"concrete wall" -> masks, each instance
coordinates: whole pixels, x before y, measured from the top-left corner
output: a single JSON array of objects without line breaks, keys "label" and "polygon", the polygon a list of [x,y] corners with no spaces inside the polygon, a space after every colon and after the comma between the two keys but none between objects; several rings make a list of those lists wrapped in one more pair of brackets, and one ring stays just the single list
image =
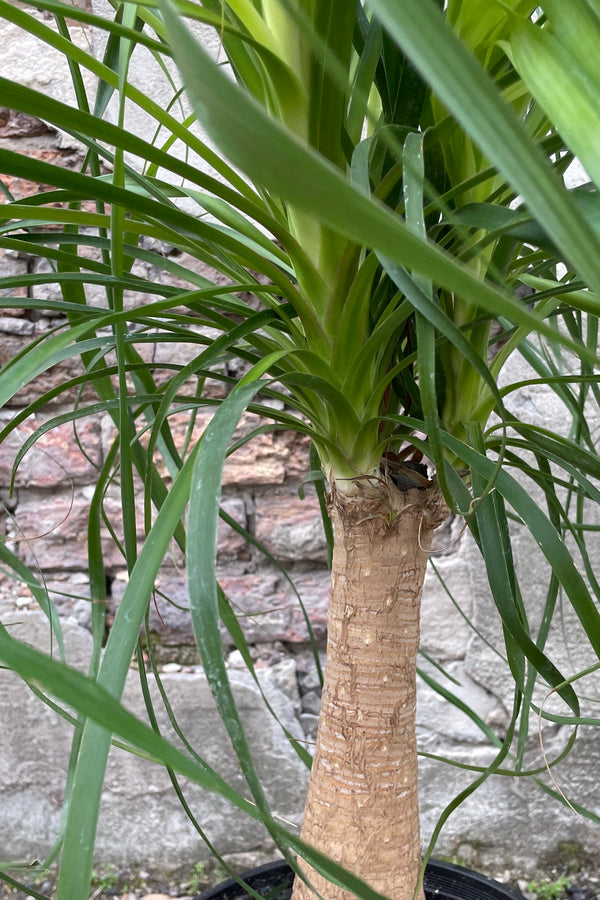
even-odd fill
[{"label": "concrete wall", "polygon": [[[84,669],[90,650],[90,613],[85,528],[98,465],[104,460],[113,435],[109,417],[93,415],[78,424],[79,448],[68,425],[55,429],[23,460],[12,497],[8,492],[11,465],[20,440],[64,407],[45,407],[2,447],[0,462],[0,521],[14,551],[36,571],[41,570],[63,619],[70,661]],[[459,520],[451,520],[437,534],[433,568],[428,574],[423,605],[423,650],[447,671],[446,677],[423,658],[423,670],[464,699],[501,738],[505,732],[513,699],[508,666],[465,621],[463,612],[487,639],[502,647],[501,631],[476,549]],[[263,543],[294,578],[319,640],[324,638],[328,584],[325,545],[314,493],[301,502],[297,489],[307,468],[307,445],[302,437],[281,434],[263,435],[229,459],[223,493],[225,509]],[[308,649],[306,627],[296,597],[281,572],[224,525],[219,533],[218,560],[223,587],[237,609],[260,670],[263,687],[288,730],[309,742],[314,735],[319,701],[317,676]],[[8,672],[0,670],[0,859],[43,857],[58,832],[71,729]],[[529,873],[563,841],[576,842],[591,854],[600,851],[600,835],[573,812],[547,796],[534,780],[495,776],[450,816],[437,850],[488,868],[513,867]],[[205,848],[179,809],[164,771],[117,749],[111,755],[96,851],[101,862],[173,866],[207,857]],[[240,785],[198,661],[186,613],[159,599],[151,609],[151,628],[171,700],[183,728],[200,752],[236,784]],[[455,763],[486,767],[494,754],[470,719],[421,682],[418,715],[420,749],[430,755],[421,762],[423,836],[427,840],[442,810],[477,774],[432,758],[449,756]],[[256,687],[242,670],[235,650],[229,657],[232,678],[275,811],[293,824],[300,821],[307,774],[276,724],[268,718]],[[32,45],[15,27],[0,23],[3,72],[62,99],[69,99],[68,76],[61,58]],[[222,854],[269,848],[265,834],[217,800],[190,786],[186,794],[199,820]],[[82,153],[74,142],[40,122],[0,111],[0,144],[67,165],[77,165]],[[553,771],[559,785],[574,800],[600,811],[597,787],[600,740],[593,728],[582,728],[574,751]],[[15,633],[38,646],[48,646],[48,627],[26,588],[0,570],[0,617]],[[28,342],[55,325],[56,317],[12,310],[0,316],[0,364],[6,362]],[[528,609],[542,609],[547,578],[539,551],[522,529],[516,545]],[[580,669],[589,656],[576,624],[568,616],[564,641],[558,621],[552,637],[556,656],[567,673]],[[545,427],[561,429],[563,415],[548,392],[524,388],[510,397],[516,408],[527,408]],[[78,372],[69,361],[55,367],[0,414],[0,426],[43,391]],[[187,600],[182,562],[175,554],[160,573],[160,590],[185,608]],[[108,605],[115,609],[127,578],[124,562],[107,537]],[[44,269],[41,259],[4,252],[0,257],[1,275]],[[545,751],[550,759],[567,742],[567,729],[555,726],[545,728]],[[144,716],[136,673],[132,668],[125,703]],[[526,765],[543,769],[544,759],[533,724]],[[107,507],[118,529],[119,507],[117,494],[107,498]],[[26,195],[32,186],[14,179],[8,184],[17,196]],[[83,43],[95,37],[76,25],[72,31]],[[505,376],[511,382],[527,371],[514,369]],[[252,428],[252,417],[246,416],[239,430]],[[178,350],[184,363],[193,345]],[[142,65],[138,76],[147,80],[149,70]],[[130,303],[144,303],[144,296],[131,296]],[[129,127],[144,129],[133,117]]]}]

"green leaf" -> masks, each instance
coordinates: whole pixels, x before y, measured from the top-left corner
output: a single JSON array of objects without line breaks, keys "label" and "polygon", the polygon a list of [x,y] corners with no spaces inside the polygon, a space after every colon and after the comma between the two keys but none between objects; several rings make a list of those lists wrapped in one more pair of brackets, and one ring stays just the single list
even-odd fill
[{"label": "green leaf", "polygon": [[[445,477],[442,446],[440,438],[440,421],[438,412],[439,400],[436,378],[436,330],[429,318],[418,311],[415,318],[417,341],[417,355],[420,398],[431,448],[431,457],[437,471],[440,486],[445,496],[450,496]],[[403,181],[405,216],[408,225],[417,234],[426,237],[426,229],[424,213],[424,177],[423,135],[411,132],[405,139],[403,154]],[[433,287],[429,279],[423,276],[413,275],[413,281],[430,306],[434,304]],[[411,296],[407,294],[407,299],[411,300]]]},{"label": "green leaf", "polygon": [[264,384],[259,380],[235,388],[215,413],[204,434],[194,471],[191,485],[188,521],[187,566],[191,618],[196,640],[211,689],[252,794],[261,812],[268,814],[268,805],[248,747],[227,674],[219,627],[219,598],[215,573],[216,543],[223,467],[229,444],[242,412]]}]

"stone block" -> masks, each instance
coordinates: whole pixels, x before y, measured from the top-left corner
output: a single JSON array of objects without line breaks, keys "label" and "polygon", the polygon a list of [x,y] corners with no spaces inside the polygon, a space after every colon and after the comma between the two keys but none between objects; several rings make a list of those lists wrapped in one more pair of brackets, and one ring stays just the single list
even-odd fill
[{"label": "stone block", "polygon": [[[22,276],[26,274],[28,270],[28,264],[27,259],[20,256],[12,251],[0,250],[0,298],[14,298],[18,303],[18,298],[27,297],[27,286],[18,286],[2,287],[2,279]],[[27,321],[29,317],[26,312],[17,308],[9,308],[0,310],[0,314],[3,319],[8,318],[15,318],[21,320]],[[3,331],[10,333],[10,329],[4,327]],[[12,331],[12,333],[24,333],[17,331]]]},{"label": "stone block", "polygon": [[[97,846],[97,857],[115,862],[132,861],[149,864],[174,865],[208,858],[208,851],[182,811],[164,769],[116,749],[111,755],[103,799]],[[308,773],[290,746],[280,726],[266,710],[258,689],[247,673],[232,671],[229,677],[259,774],[264,780],[268,799],[274,813],[297,825],[302,813]],[[162,679],[175,715],[197,753],[244,796],[249,795],[232,750],[226,750],[228,742],[204,675],[199,674],[165,675]],[[255,821],[240,814],[227,802],[190,782],[183,782],[186,799],[213,842],[225,853],[246,851],[264,846],[266,833]],[[262,685],[281,723],[300,739],[304,735],[294,715],[291,703],[278,688],[270,669],[259,672]],[[140,691],[132,674],[124,699],[125,706],[144,716]],[[158,709],[160,723],[166,735],[170,736],[166,715]],[[151,689],[156,702],[158,698],[151,680]]]},{"label": "stone block", "polygon": [[[570,416],[566,412],[565,406],[551,385],[537,384],[521,384],[527,380],[540,378],[538,374],[519,354],[513,354],[501,371],[498,379],[499,387],[506,391],[511,385],[520,385],[515,389],[507,392],[504,401],[507,409],[515,413],[516,417],[560,435],[567,435],[571,424]],[[580,360],[574,355],[562,350],[561,363],[565,374],[571,373],[576,374],[580,371]],[[588,414],[593,419],[598,419],[598,409],[589,409]]]},{"label": "stone block", "polygon": [[14,334],[26,336],[30,336],[34,333],[35,327],[34,323],[26,318],[22,318],[2,315],[0,318],[0,332],[4,334]]},{"label": "stone block", "polygon": [[269,667],[267,671],[271,673],[271,677],[273,678],[276,685],[291,702],[295,713],[298,714],[302,710],[302,705],[299,692],[295,661],[291,658],[284,658],[278,663]]},{"label": "stone block", "polygon": [[[512,704],[513,681],[507,661],[501,620],[494,602],[480,555],[472,539],[466,536],[462,551],[468,567],[471,594],[475,598],[473,622],[486,641],[473,640],[468,643],[466,665],[473,678],[500,698],[507,708]],[[550,576],[548,564],[532,536],[522,526],[512,525],[513,549],[523,601],[534,635],[542,619]],[[545,648],[546,653],[566,678],[597,662],[597,657],[580,623],[565,597],[562,604],[562,611],[556,610]],[[548,685],[540,679],[534,691],[534,702],[547,704]],[[598,562],[595,542],[590,542],[592,565],[597,570]],[[592,524],[600,520],[598,512],[591,506],[588,521]]]},{"label": "stone block", "polygon": [[272,490],[265,496],[256,499],[255,527],[257,540],[261,542],[273,556],[282,561],[312,561],[325,563],[327,559],[327,547],[318,500],[314,494],[307,493],[303,501],[294,490]]},{"label": "stone block", "polygon": [[[48,307],[44,314],[51,317],[58,317],[64,314],[52,308],[52,304],[63,299],[62,289],[59,283],[55,281],[49,281],[46,283],[41,283],[36,285],[34,289],[36,298],[40,300],[44,300],[48,302]],[[41,257],[35,259],[32,267],[34,274],[52,276],[55,271],[48,259]]]},{"label": "stone block", "polygon": [[[417,729],[423,749],[432,749],[443,739],[446,743],[455,742],[465,745],[483,743],[488,740],[480,727],[459,707],[454,705],[431,685],[418,678]],[[496,697],[471,679],[461,662],[449,662],[442,673],[425,660],[419,659],[418,664],[421,671],[475,714],[497,733],[501,739],[505,736],[510,717],[506,709]]]},{"label": "stone block", "polygon": [[[3,711],[3,726],[0,732],[0,843],[3,859],[44,858],[58,830],[72,728],[40,700],[13,674],[0,668],[0,700]],[[206,848],[182,811],[164,768],[121,750],[112,749],[104,788],[96,856],[102,863],[177,866],[207,858]],[[274,813],[297,825],[301,816],[308,773],[286,739],[282,726],[298,737],[304,737],[288,697],[278,687],[276,673],[264,669],[258,675],[279,722],[267,711],[258,688],[247,673],[231,672],[231,684],[253,755]],[[246,797],[248,792],[226,737],[203,672],[162,676],[162,680],[178,721],[197,752]],[[183,790],[193,811],[222,852],[242,852],[267,843],[263,829],[218,797],[194,784],[184,783]],[[19,612],[1,617],[16,635],[45,650],[49,649],[48,624],[41,613]],[[64,627],[70,663],[85,667],[92,643],[88,632],[66,619]],[[144,720],[146,716],[137,674],[130,671],[123,703]],[[152,676],[149,683],[162,730],[169,738],[173,737]]]},{"label": "stone block", "polygon": [[[49,599],[62,621],[67,619],[70,624],[78,624],[91,631],[91,610],[89,577],[86,572],[77,572],[65,573],[61,572],[56,579],[46,578],[43,583],[47,591]],[[10,614],[21,611],[39,611],[40,607],[27,586],[4,573],[0,573],[0,617],[5,607]]]},{"label": "stone block", "polygon": [[302,709],[304,713],[311,714],[315,716],[319,716],[321,705],[321,695],[315,691],[307,691],[302,698]]},{"label": "stone block", "polygon": [[[138,46],[130,61],[128,69],[128,80],[150,97],[164,111],[181,121],[190,115],[190,104],[185,94],[178,94],[180,77],[174,62],[163,57],[159,63],[151,52],[142,46]],[[129,103],[126,111],[125,128],[131,133],[150,140],[157,130],[157,120],[137,104]],[[219,174],[206,160],[196,145],[187,146],[181,139],[170,148],[170,153],[184,159],[188,163],[198,168],[200,172],[219,178]],[[217,29],[187,20],[192,29],[201,40],[205,49],[216,57],[219,53],[220,39]],[[98,58],[102,58],[106,42],[106,32],[99,32],[96,28],[93,38],[93,53]],[[114,11],[107,0],[92,0],[93,11],[98,15],[114,18]],[[200,123],[194,122],[188,129],[193,136],[209,146],[215,148]],[[180,201],[178,205],[195,215],[206,214],[195,200]],[[117,122],[118,106],[115,96],[108,107],[105,118]],[[180,186],[181,178],[159,168],[158,177]],[[127,158],[130,164],[140,167],[141,160]]]},{"label": "stone block", "polygon": [[[3,76],[20,83],[71,106],[77,106],[66,56],[35,35],[27,32],[4,18],[0,23],[0,43],[3,48],[2,65]],[[70,28],[70,41],[89,51],[89,31],[79,23],[73,23]],[[82,73],[89,97],[93,96],[95,77],[83,67]],[[79,146],[75,139],[65,133],[61,133],[61,147]],[[53,20],[34,10],[29,13],[35,18],[42,19],[46,27],[55,28]]]},{"label": "stone block", "polygon": [[[2,711],[2,726],[0,733],[0,843],[3,859],[23,860],[46,856],[60,827],[60,814],[71,740],[71,727],[56,713],[38,699],[22,680],[6,669],[0,667],[0,707]],[[42,613],[23,610],[13,611],[3,603],[0,608],[2,622],[12,636],[47,653],[51,647],[57,656],[56,638],[51,638],[48,621]],[[69,619],[62,621],[68,663],[79,668],[85,668],[91,649],[91,636]]]},{"label": "stone block", "polygon": [[45,581],[45,585],[48,591],[49,597],[60,617],[67,617],[86,629],[91,630],[92,612],[92,604],[90,598],[90,588],[88,572],[73,572],[65,577]]},{"label": "stone block", "polygon": [[308,713],[301,713],[299,716],[300,723],[308,740],[306,745],[309,752],[314,753],[314,743],[316,739],[318,727],[319,717],[316,715]]},{"label": "stone block", "polygon": [[312,653],[307,651],[299,653],[296,657],[297,669],[297,673],[299,689],[302,695],[310,691],[314,692],[321,693],[322,686],[317,667]]},{"label": "stone block", "polygon": [[[550,849],[556,849],[563,841],[573,841],[595,859],[600,851],[600,836],[590,823],[557,800],[551,800],[534,778],[513,778],[497,775],[489,778],[454,810],[442,830],[436,846],[435,856],[455,855],[459,847],[461,856],[470,855],[477,866],[492,871],[511,867],[525,878],[533,876]],[[439,817],[440,809],[474,781],[478,774],[441,761],[421,758],[419,765],[421,822],[423,838],[427,840]],[[599,743],[593,729],[587,730],[581,741],[567,757],[559,782],[570,798],[598,813],[596,782]],[[446,749],[449,759],[462,765],[489,766],[495,753],[487,747],[454,747]],[[541,775],[541,780],[552,787],[549,777]]]},{"label": "stone block", "polygon": [[16,111],[4,108],[0,108],[0,138],[4,139],[9,138],[19,138],[36,137],[47,134],[53,133],[44,122],[32,116]]},{"label": "stone block", "polygon": [[471,618],[473,614],[473,604],[467,564],[457,553],[433,559],[436,571],[430,566],[427,571],[422,598],[421,625],[421,647],[439,660],[464,659],[467,646],[473,635],[473,631],[465,620],[464,616]]},{"label": "stone block", "polygon": [[[522,834],[519,819],[526,811],[525,805],[511,788],[510,782],[503,778],[490,779],[482,787],[462,802],[449,818],[437,842],[435,856],[453,855],[458,845],[473,840],[482,856],[482,865],[489,863],[493,866],[500,858],[515,860],[520,857],[521,845],[525,856],[530,842],[520,845]],[[477,773],[433,759],[421,758],[419,762],[419,801],[423,841],[428,840],[439,819],[440,811],[475,780]],[[492,763],[495,753],[487,747],[446,748],[447,757],[460,765],[485,767]],[[443,748],[437,752],[444,756]],[[527,828],[533,827],[528,821]]]}]

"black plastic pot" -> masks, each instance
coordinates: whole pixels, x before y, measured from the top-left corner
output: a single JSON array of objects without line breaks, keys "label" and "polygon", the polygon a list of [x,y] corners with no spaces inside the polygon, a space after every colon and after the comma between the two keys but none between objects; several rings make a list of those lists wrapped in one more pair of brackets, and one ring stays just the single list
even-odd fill
[{"label": "black plastic pot", "polygon": [[[503,885],[485,876],[468,869],[438,860],[431,860],[427,867],[424,880],[424,888],[427,900],[523,900],[521,895],[512,891]],[[240,876],[247,884],[264,897],[268,896],[269,900],[288,900],[294,876],[286,862],[276,861],[246,872]],[[197,900],[247,900],[248,895],[235,880],[230,879],[203,893]]]}]

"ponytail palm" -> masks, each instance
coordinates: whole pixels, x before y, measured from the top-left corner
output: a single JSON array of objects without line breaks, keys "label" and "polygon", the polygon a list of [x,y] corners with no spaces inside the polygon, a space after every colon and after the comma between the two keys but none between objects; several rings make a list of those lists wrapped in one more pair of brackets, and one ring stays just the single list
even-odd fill
[{"label": "ponytail palm", "polygon": [[[600,256],[586,209],[562,187],[561,170],[571,158],[567,135],[552,130],[554,111],[531,102],[536,88],[518,66],[517,24],[527,35],[534,3],[449,2],[445,11],[425,0],[375,0],[364,8],[335,0],[177,3],[117,6],[114,23],[48,0],[30,4],[55,13],[59,33],[1,0],[0,13],[60,49],[69,60],[80,107],[76,111],[4,79],[3,105],[42,117],[78,137],[88,149],[84,170],[78,174],[0,150],[1,168],[57,189],[6,205],[1,246],[35,248],[53,265],[69,323],[0,373],[0,396],[6,401],[24,382],[64,356],[79,354],[104,408],[118,426],[119,475],[125,512],[123,549],[131,577],[102,661],[91,666],[106,705],[118,701],[158,568],[172,536],[187,550],[190,603],[197,644],[255,805],[233,800],[265,823],[285,853],[295,850],[308,861],[294,884],[297,898],[315,889],[328,900],[356,891],[410,900],[418,887],[421,854],[416,786],[415,679],[421,591],[433,533],[450,509],[465,516],[479,545],[505,629],[506,651],[517,687],[510,733],[492,767],[499,768],[509,753],[520,710],[530,702],[533,670],[560,693],[575,721],[580,711],[575,693],[544,652],[545,633],[532,633],[512,560],[506,507],[530,528],[598,653],[600,646],[600,615],[561,537],[567,515],[557,487],[598,497],[590,477],[600,473],[584,427],[565,439],[543,433],[508,413],[497,375],[510,354],[518,349],[556,389],[568,409],[580,417],[597,358],[592,327],[582,342],[582,310],[593,320],[600,281]],[[327,665],[317,746],[301,840],[289,834],[271,817],[230,693],[219,638],[219,614],[244,646],[214,576],[214,551],[221,471],[238,420],[244,409],[310,435],[326,486],[334,534]],[[99,799],[111,736],[106,716],[81,703],[86,716],[72,786],[61,868],[60,897],[81,900],[89,877]],[[174,55],[195,113],[218,150],[212,152],[195,134],[128,82],[129,53],[143,42],[158,59]],[[230,390],[201,441],[180,455],[169,431],[171,413],[215,404],[201,389],[228,356],[243,359],[248,371]],[[146,341],[185,340],[198,323],[211,329],[192,361],[159,386],[136,345]],[[126,292],[158,290],[132,271],[138,257],[188,280],[189,289],[158,288],[159,299],[132,311],[123,308]],[[67,11],[111,33],[102,63],[68,41]],[[226,276],[227,288],[138,246],[141,238],[161,239]],[[147,503],[160,511],[138,558],[132,498],[134,469],[145,479]],[[217,28],[231,74],[206,54],[184,22],[185,16]],[[152,143],[130,135],[124,127],[127,104],[140,104],[162,127]],[[543,342],[572,352],[582,362],[573,386],[544,362]],[[216,178],[170,154],[175,138],[216,169]],[[547,514],[520,485],[511,470],[521,470],[543,487]],[[80,67],[90,68],[100,79],[95,106],[86,95]],[[49,668],[34,675],[66,702],[73,703]],[[88,303],[85,286],[99,283],[106,289],[106,309]],[[161,453],[173,482],[169,493],[153,464],[153,453]],[[175,769],[183,763],[154,742],[148,751]],[[117,125],[102,118],[112,94],[119,100]],[[205,768],[202,777],[232,800],[232,793]],[[556,282],[556,260],[568,261],[567,283]],[[10,663],[32,678],[33,657]],[[101,583],[102,559],[91,554],[92,576]],[[128,741],[141,743],[122,718],[115,719]],[[534,291],[526,306],[515,290],[525,283]],[[101,252],[93,264],[78,249],[92,246]],[[191,377],[199,387],[192,399],[182,390]],[[97,502],[114,472],[104,469]],[[260,300],[259,308],[243,299],[249,290]],[[45,237],[39,225],[61,226]],[[189,500],[186,537],[182,517]]]}]

